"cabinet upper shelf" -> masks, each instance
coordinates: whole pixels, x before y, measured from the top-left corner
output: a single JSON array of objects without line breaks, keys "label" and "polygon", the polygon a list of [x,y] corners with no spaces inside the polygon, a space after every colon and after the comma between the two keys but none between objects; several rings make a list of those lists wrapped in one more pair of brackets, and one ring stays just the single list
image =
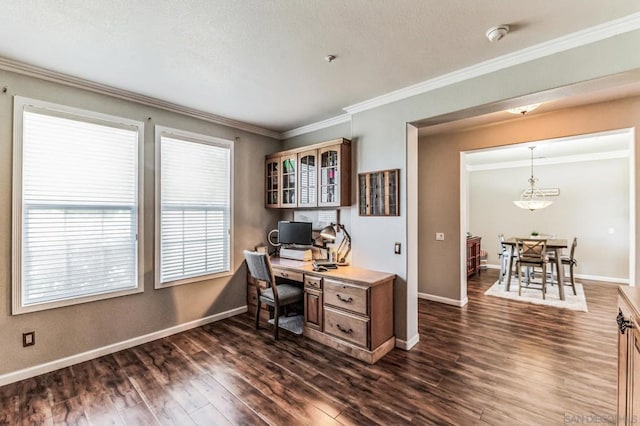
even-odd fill
[{"label": "cabinet upper shelf", "polygon": [[351,205],[351,141],[343,138],[333,140],[270,154],[265,157],[265,207],[270,208],[292,208],[331,207],[347,206]]}]

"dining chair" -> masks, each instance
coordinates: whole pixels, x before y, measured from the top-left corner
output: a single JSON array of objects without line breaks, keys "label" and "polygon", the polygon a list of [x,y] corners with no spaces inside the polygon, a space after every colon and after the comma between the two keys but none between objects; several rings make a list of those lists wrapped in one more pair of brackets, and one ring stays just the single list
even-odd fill
[{"label": "dining chair", "polygon": [[[518,259],[516,260],[518,280],[518,292],[521,297],[522,293],[522,267],[538,267],[542,269],[542,278],[541,287],[543,299],[546,299],[546,268],[548,261],[546,251],[547,239],[517,239],[516,244],[518,255]],[[526,287],[529,287],[531,280],[529,280]]]},{"label": "dining chair", "polygon": [[[575,281],[574,269],[577,265],[577,261],[575,257],[575,252],[577,245],[577,237],[574,237],[571,247],[569,256],[564,255],[560,258],[563,269],[562,271],[556,271],[556,282],[557,280],[557,275],[564,272],[564,266],[567,265],[569,266],[570,278],[570,283],[566,284],[567,285],[571,284],[574,295],[577,295]],[[555,254],[549,255],[549,261],[552,265],[552,271],[555,264]]]},{"label": "dining chair", "polygon": [[256,331],[259,329],[261,302],[274,308],[274,328],[273,335],[275,340],[278,340],[279,318],[282,308],[295,303],[301,303],[304,297],[303,288],[289,284],[277,284],[270,262],[269,257],[266,253],[262,253],[244,250],[244,256],[251,276],[257,280],[267,282],[267,289],[256,288],[258,292],[255,322]]},{"label": "dining chair", "polygon": [[[498,254],[500,262],[499,284],[502,284],[503,280],[507,274],[510,261],[510,248],[504,244],[505,239],[504,234],[499,234],[498,237],[499,243],[498,250]],[[513,256],[516,260],[518,256],[517,251],[514,250]]]}]

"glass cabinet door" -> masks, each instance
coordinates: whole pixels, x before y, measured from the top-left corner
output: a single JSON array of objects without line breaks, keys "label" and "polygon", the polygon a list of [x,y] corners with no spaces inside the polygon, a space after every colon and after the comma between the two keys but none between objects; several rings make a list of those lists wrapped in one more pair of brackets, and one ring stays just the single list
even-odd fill
[{"label": "glass cabinet door", "polygon": [[313,150],[298,154],[298,207],[314,207],[318,205],[317,195],[318,193],[318,177],[317,173],[318,167],[318,159],[317,150]]},{"label": "glass cabinet door", "polygon": [[296,187],[297,181],[296,176],[297,166],[296,168],[297,160],[297,154],[281,157],[280,161],[282,173],[281,186],[281,192],[282,196],[280,206],[283,207],[297,207],[296,192]]},{"label": "glass cabinet door", "polygon": [[274,158],[272,159],[267,159],[265,163],[265,196],[266,194],[265,203],[267,207],[280,207],[279,190],[279,168],[280,158]]},{"label": "glass cabinet door", "polygon": [[339,147],[328,147],[319,150],[320,160],[320,195],[319,206],[336,206],[340,205],[340,178],[339,174],[340,166],[340,152]]}]

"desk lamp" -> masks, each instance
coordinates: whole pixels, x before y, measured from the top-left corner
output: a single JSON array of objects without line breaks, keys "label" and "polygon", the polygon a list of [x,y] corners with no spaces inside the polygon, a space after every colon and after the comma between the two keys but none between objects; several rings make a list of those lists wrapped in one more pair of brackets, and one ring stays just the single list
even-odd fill
[{"label": "desk lamp", "polygon": [[336,229],[340,230],[344,233],[344,237],[338,247],[336,254],[337,258],[336,260],[338,264],[342,265],[346,265],[346,259],[351,250],[351,238],[344,225],[342,224],[336,224],[332,223],[332,224],[324,228],[320,232],[320,236],[324,239],[333,242],[336,240]]}]

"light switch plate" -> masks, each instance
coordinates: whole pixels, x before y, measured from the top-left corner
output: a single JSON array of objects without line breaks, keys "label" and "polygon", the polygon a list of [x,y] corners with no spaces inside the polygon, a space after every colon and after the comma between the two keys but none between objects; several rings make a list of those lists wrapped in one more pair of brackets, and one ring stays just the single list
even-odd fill
[{"label": "light switch plate", "polygon": [[394,253],[397,254],[401,254],[401,243],[397,242],[394,246]]}]

